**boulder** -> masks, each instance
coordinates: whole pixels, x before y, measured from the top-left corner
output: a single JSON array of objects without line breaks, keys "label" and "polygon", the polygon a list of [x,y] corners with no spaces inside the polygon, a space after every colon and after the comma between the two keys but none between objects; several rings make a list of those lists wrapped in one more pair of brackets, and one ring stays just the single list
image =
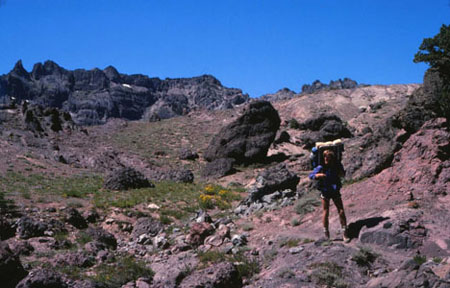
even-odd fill
[{"label": "boulder", "polygon": [[20,238],[23,239],[28,239],[33,237],[37,237],[44,236],[44,232],[48,230],[49,228],[48,224],[34,219],[27,216],[24,216],[18,220],[17,225],[17,232]]},{"label": "boulder", "polygon": [[74,208],[70,208],[66,211],[65,220],[66,222],[70,224],[79,229],[83,229],[88,227],[86,220],[83,217],[79,212],[79,211]]},{"label": "boulder", "polygon": [[153,237],[155,236],[162,231],[164,227],[163,227],[162,223],[155,219],[150,217],[141,217],[135,223],[131,234],[134,239],[136,239],[140,236],[145,234],[150,236]]},{"label": "boulder", "polygon": [[269,102],[265,101],[254,101],[245,108],[242,115],[237,119],[221,129],[219,133],[214,137],[205,152],[204,157],[208,162],[223,158],[233,158],[237,164],[249,164],[262,161],[266,158],[267,152],[275,137],[280,125],[280,118],[277,112]]},{"label": "boulder", "polygon": [[104,184],[104,188],[112,190],[124,190],[141,188],[154,187],[154,185],[146,179],[144,175],[132,168],[121,168],[116,170],[109,174],[105,180]]},{"label": "boulder", "polygon": [[91,237],[93,241],[96,241],[105,245],[109,248],[116,249],[117,245],[117,241],[113,234],[110,233],[106,231],[101,228],[96,228],[88,227],[90,228],[86,229],[84,233],[85,233]]},{"label": "boulder", "polygon": [[214,227],[209,223],[205,222],[197,223],[197,222],[192,224],[189,234],[187,237],[187,241],[192,245],[195,246],[199,246],[203,244],[206,238],[214,233]]},{"label": "boulder", "polygon": [[[16,231],[15,227],[13,227],[12,223],[7,219],[1,215],[0,216],[0,240],[5,240],[15,236]],[[1,198],[0,200],[1,202]]]},{"label": "boulder", "polygon": [[71,266],[75,267],[84,268],[92,267],[95,263],[95,258],[91,255],[86,254],[88,253],[83,252],[79,251],[81,252],[72,252],[64,254],[58,254],[52,261],[53,265],[56,266]]},{"label": "boulder", "polygon": [[179,159],[182,160],[194,160],[200,157],[199,156],[196,152],[195,152],[187,148],[184,148],[179,151]]},{"label": "boulder", "polygon": [[236,288],[243,287],[242,279],[235,265],[231,263],[225,262],[214,264],[214,265],[205,269],[195,271],[184,279],[181,283],[179,287],[182,288],[193,287],[216,288]]},{"label": "boulder", "polygon": [[27,241],[13,241],[9,243],[9,246],[11,250],[15,255],[19,256],[23,255],[28,256],[35,250],[33,246]]},{"label": "boulder", "polygon": [[352,133],[350,131],[338,116],[333,114],[321,114],[316,117],[311,118],[300,124],[300,129],[307,131],[302,134],[300,138],[305,148],[309,149],[314,146],[316,142],[321,142],[333,140],[341,138],[348,138],[352,137]]},{"label": "boulder", "polygon": [[36,268],[29,273],[27,277],[22,280],[16,287],[17,288],[64,288],[69,287],[61,275],[56,272],[52,270],[46,269]]},{"label": "boulder", "polygon": [[211,177],[218,178],[223,177],[227,175],[232,174],[234,170],[233,165],[235,162],[235,160],[231,158],[219,158],[221,159],[216,159],[210,162],[208,162],[202,172],[202,176],[206,178]]},{"label": "boulder", "polygon": [[19,257],[13,253],[5,242],[0,242],[0,272],[1,286],[7,288],[11,287],[15,287],[19,281],[27,275],[27,273],[22,266]]},{"label": "boulder", "polygon": [[296,187],[300,180],[300,179],[296,174],[292,172],[287,169],[286,164],[283,163],[276,166],[267,169],[258,174],[256,179],[256,183],[251,186],[248,190],[249,195],[249,199],[253,202],[260,200],[263,196],[271,194],[275,192],[284,190],[289,189],[296,192]]},{"label": "boulder", "polygon": [[290,136],[288,132],[283,130],[284,131],[279,132],[276,137],[274,141],[274,144],[289,143],[290,141]]}]

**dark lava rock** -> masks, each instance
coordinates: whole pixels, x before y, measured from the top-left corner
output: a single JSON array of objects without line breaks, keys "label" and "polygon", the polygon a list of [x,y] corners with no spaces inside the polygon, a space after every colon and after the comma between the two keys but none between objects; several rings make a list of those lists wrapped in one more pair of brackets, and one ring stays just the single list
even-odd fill
[{"label": "dark lava rock", "polygon": [[26,278],[24,278],[15,288],[64,288],[68,287],[61,275],[54,271],[47,269],[38,268],[31,271]]},{"label": "dark lava rock", "polygon": [[288,132],[286,131],[281,131],[276,137],[274,141],[274,144],[289,143],[290,141],[290,136]]},{"label": "dark lava rock", "polygon": [[48,230],[49,228],[48,224],[45,223],[31,218],[27,216],[24,216],[18,220],[17,225],[17,232],[20,238],[23,239],[28,239],[33,237],[37,237],[44,236],[44,232]]},{"label": "dark lava rock", "polygon": [[15,236],[16,230],[10,221],[4,217],[0,215],[0,240],[5,240]]},{"label": "dark lava rock", "polygon": [[249,101],[249,96],[238,89],[226,88],[214,76],[206,75],[191,78],[167,79],[151,78],[141,74],[131,75],[120,74],[114,67],[109,66],[103,70],[97,68],[90,70],[78,69],[73,71],[64,69],[51,61],[35,64],[31,73],[27,72],[19,61],[10,73],[0,76],[0,103],[6,97],[15,97],[18,101],[27,100],[45,107],[52,107],[59,108],[71,113],[75,122],[81,125],[103,124],[110,118],[124,118],[129,120],[150,119],[164,119],[185,114],[194,109],[203,108],[210,110],[231,108]]},{"label": "dark lava rock", "polygon": [[70,224],[79,229],[83,229],[88,227],[86,220],[85,220],[79,212],[79,211],[74,208],[69,208],[67,212],[66,211],[65,221]]},{"label": "dark lava rock", "polygon": [[269,102],[265,101],[254,101],[247,106],[240,117],[228,125],[222,128],[218,134],[214,137],[205,152],[204,157],[207,161],[212,161],[222,158],[234,158],[237,164],[243,163],[248,164],[257,162],[261,162],[266,158],[267,152],[275,137],[280,125],[280,118],[277,112]]},{"label": "dark lava rock", "polygon": [[143,217],[138,219],[134,225],[134,227],[132,232],[132,236],[135,240],[136,239],[141,235],[146,234],[150,236],[155,236],[162,231],[164,227],[163,227],[162,223],[157,220],[150,217]]},{"label": "dark lava rock", "polygon": [[179,155],[179,159],[182,160],[194,160],[200,157],[199,156],[196,152],[195,152],[189,149],[185,148],[184,148],[180,150]]},{"label": "dark lava rock", "polygon": [[219,178],[233,173],[234,170],[233,165],[235,162],[235,160],[231,158],[220,158],[206,164],[206,165],[202,172],[202,176],[205,177],[215,177]]},{"label": "dark lava rock", "polygon": [[92,223],[93,223],[97,222],[100,218],[100,216],[97,211],[93,210],[88,210],[90,211],[86,211],[83,215],[87,222]]},{"label": "dark lava rock", "polygon": [[35,250],[33,246],[27,241],[13,241],[9,243],[9,246],[11,250],[15,255],[19,256],[23,255],[28,256]]},{"label": "dark lava rock", "polygon": [[266,94],[260,97],[260,100],[263,100],[273,102],[284,100],[292,99],[296,94],[295,92],[287,88],[285,88],[278,90],[276,93],[272,94]]},{"label": "dark lava rock", "polygon": [[321,81],[317,80],[312,83],[311,85],[307,84],[303,85],[302,88],[302,93],[307,94],[309,94],[317,92],[323,90],[349,89],[352,89],[358,87],[357,81],[347,78],[342,79],[339,79],[335,81],[331,80],[329,84],[329,85],[321,83]]},{"label": "dark lava rock", "polygon": [[92,237],[93,241],[96,241],[106,245],[109,248],[116,249],[117,247],[117,241],[113,234],[110,233],[100,228],[94,228],[90,227],[84,232],[82,232]]},{"label": "dark lava rock", "polygon": [[410,134],[417,132],[425,122],[437,117],[442,117],[443,116],[441,109],[442,105],[440,104],[438,99],[441,94],[445,83],[437,70],[430,68],[425,73],[423,81],[423,86],[415,91],[411,96],[405,108],[395,116],[395,123],[397,127],[405,129]]},{"label": "dark lava rock", "polygon": [[154,187],[154,185],[146,179],[144,175],[132,168],[121,168],[116,170],[109,174],[105,180],[104,184],[104,188],[112,190],[124,190],[140,188]]},{"label": "dark lava rock", "polygon": [[10,287],[15,287],[18,282],[27,275],[27,273],[22,266],[19,257],[13,253],[5,242],[0,242],[0,271],[1,287],[9,288]]},{"label": "dark lava rock", "polygon": [[243,286],[242,280],[236,267],[234,264],[227,262],[222,262],[214,265],[205,269],[201,270],[194,271],[191,275],[187,276],[181,283],[179,287],[182,288],[192,287],[215,288],[239,288]]},{"label": "dark lava rock", "polygon": [[73,253],[59,254],[57,255],[53,261],[54,266],[65,266],[65,265],[83,268],[87,268],[93,266],[95,263],[95,259],[92,255],[88,255],[84,252],[71,252]]},{"label": "dark lava rock", "polygon": [[334,140],[340,138],[348,138],[352,137],[352,133],[350,131],[338,116],[333,114],[320,114],[319,116],[311,118],[300,124],[300,129],[305,130],[309,130],[301,136],[301,140],[306,148],[308,149],[314,146],[316,142],[320,142]]},{"label": "dark lava rock", "polygon": [[167,180],[182,183],[192,183],[194,180],[194,176],[192,171],[188,169],[171,169],[173,170],[165,171],[155,171],[154,174],[154,178],[155,178],[159,181],[163,180]]},{"label": "dark lava rock", "polygon": [[294,173],[288,170],[285,164],[281,164],[269,168],[265,170],[258,175],[256,179],[256,183],[248,189],[249,194],[249,198],[252,202],[256,201],[260,199],[265,195],[271,194],[278,191],[289,189],[296,192],[296,187],[300,180],[300,178]]},{"label": "dark lava rock", "polygon": [[25,101],[22,107],[22,111],[24,115],[24,121],[28,129],[36,133],[43,132],[58,132],[64,130],[74,130],[74,124],[70,115],[68,112],[60,111],[60,109],[52,107],[46,107],[39,105],[28,105]]},{"label": "dark lava rock", "polygon": [[211,236],[214,232],[214,228],[210,223],[204,222],[200,222],[202,223],[193,223],[190,230],[189,234],[187,237],[188,241],[191,245],[196,246],[202,245],[206,237]]}]

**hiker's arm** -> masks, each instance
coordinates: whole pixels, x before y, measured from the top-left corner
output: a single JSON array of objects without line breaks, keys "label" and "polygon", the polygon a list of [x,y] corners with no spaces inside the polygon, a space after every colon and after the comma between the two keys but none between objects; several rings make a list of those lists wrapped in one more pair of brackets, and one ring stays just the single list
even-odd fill
[{"label": "hiker's arm", "polygon": [[320,173],[321,169],[322,171],[322,166],[320,165],[315,168],[314,167],[313,173],[312,171],[309,175],[309,177],[311,180],[320,178],[325,176],[325,174],[324,173]]}]

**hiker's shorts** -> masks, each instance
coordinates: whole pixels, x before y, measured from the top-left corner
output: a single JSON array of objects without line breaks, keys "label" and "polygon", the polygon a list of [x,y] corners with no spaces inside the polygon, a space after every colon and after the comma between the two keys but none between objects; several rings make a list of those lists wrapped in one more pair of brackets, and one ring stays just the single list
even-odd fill
[{"label": "hiker's shorts", "polygon": [[328,200],[332,199],[334,199],[332,200],[341,198],[341,195],[339,190],[335,191],[321,191],[321,193],[320,197],[323,199]]}]

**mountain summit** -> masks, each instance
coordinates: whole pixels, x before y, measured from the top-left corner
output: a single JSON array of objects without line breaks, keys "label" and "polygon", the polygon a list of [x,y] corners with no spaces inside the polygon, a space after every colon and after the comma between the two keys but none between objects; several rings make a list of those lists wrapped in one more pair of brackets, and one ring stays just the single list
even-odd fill
[{"label": "mountain summit", "polygon": [[140,74],[127,75],[119,73],[114,67],[109,66],[102,70],[95,68],[91,70],[78,69],[74,70],[68,70],[61,67],[55,62],[36,63],[30,73],[24,69],[20,59],[8,74],[0,76],[0,102],[4,102],[11,97],[15,97],[18,101],[29,100],[39,105],[61,108],[71,113],[75,123],[83,125],[103,124],[110,118],[122,118],[130,120],[136,120],[140,119],[151,120],[164,119],[185,114],[192,110],[201,108],[211,110],[232,108],[249,100],[249,96],[238,89],[224,87],[216,78],[210,75],[204,75],[191,78],[159,79]]}]

